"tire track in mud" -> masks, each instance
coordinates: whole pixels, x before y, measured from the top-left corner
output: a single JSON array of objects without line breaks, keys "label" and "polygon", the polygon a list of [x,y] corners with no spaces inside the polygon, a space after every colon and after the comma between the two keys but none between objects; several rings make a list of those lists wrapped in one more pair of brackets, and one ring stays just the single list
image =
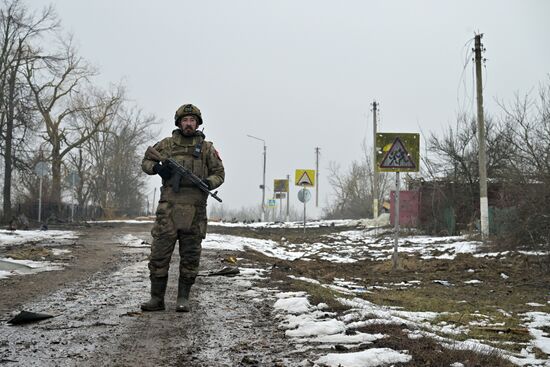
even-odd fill
[{"label": "tire track in mud", "polygon": [[[251,281],[244,276],[230,277],[198,277],[191,294],[192,311],[188,313],[178,313],[174,312],[177,293],[178,257],[175,253],[171,265],[166,300],[166,311],[145,313],[130,326],[124,339],[117,344],[109,347],[114,354],[111,360],[102,362],[118,366],[132,366],[138,364],[144,366],[258,366],[262,365],[279,366],[297,365],[288,359],[289,342],[273,321],[271,302],[262,298],[253,299],[254,287]],[[219,251],[202,250],[201,270],[220,268]]]}]

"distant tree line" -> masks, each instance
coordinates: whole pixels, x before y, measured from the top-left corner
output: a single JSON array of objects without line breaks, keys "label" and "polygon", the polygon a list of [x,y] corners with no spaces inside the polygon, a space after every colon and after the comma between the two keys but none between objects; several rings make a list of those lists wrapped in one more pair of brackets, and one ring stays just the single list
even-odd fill
[{"label": "distant tree line", "polygon": [[42,195],[43,207],[42,218],[66,219],[64,207],[74,199],[80,208],[91,206],[98,208],[94,213],[106,216],[136,215],[144,212],[143,176],[140,171],[140,153],[144,145],[154,137],[151,128],[156,122],[156,117],[144,113],[127,99],[124,86],[118,83],[102,88],[95,80],[100,72],[77,53],[72,37],[64,33],[54,9],[50,6],[38,12],[31,11],[22,0],[4,0],[0,5],[0,147],[2,181],[2,222],[8,222],[17,214],[36,215],[39,192],[39,178],[36,173],[37,164],[48,165],[47,175],[43,178]]},{"label": "distant tree line", "polygon": [[[340,166],[332,161],[329,165],[329,170],[328,179],[333,191],[333,199],[331,203],[324,208],[324,217],[327,219],[344,219],[371,218],[373,215],[373,205],[374,165],[372,154],[367,147],[366,142],[363,142],[362,147],[363,156],[360,159],[352,161],[347,171],[343,172]],[[384,197],[388,195],[390,186],[390,175],[383,173],[379,174],[378,201],[382,206]]]},{"label": "distant tree line", "polygon": [[[261,206],[242,207],[239,209],[234,209],[228,208],[222,204],[215,203],[210,207],[209,214],[209,219],[214,221],[235,222],[249,222],[249,223],[261,221],[262,211]],[[277,199],[277,206],[272,208],[266,208],[265,215],[265,221],[269,221],[273,222],[286,220],[286,200],[283,200],[283,207],[282,214],[279,206],[279,202]],[[303,211],[295,208],[291,205],[289,208],[289,221],[299,221],[303,220]]]}]

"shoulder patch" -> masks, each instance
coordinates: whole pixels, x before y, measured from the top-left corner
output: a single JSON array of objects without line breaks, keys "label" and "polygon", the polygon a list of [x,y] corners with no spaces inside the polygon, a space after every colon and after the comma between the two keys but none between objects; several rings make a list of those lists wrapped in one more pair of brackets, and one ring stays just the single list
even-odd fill
[{"label": "shoulder patch", "polygon": [[217,158],[221,161],[222,161],[222,159],[217,149],[215,148],[214,147],[214,152]]}]

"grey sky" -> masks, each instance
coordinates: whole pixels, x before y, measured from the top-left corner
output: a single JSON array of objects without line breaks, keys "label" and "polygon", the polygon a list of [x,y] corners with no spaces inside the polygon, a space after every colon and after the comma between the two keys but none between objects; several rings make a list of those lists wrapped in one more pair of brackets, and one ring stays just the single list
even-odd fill
[{"label": "grey sky", "polygon": [[[325,203],[330,191],[326,177],[329,160],[339,162],[343,167],[361,156],[361,143],[367,134],[370,144],[372,131],[370,105],[374,98],[380,103],[380,130],[390,132],[438,132],[454,119],[460,108],[473,109],[473,83],[471,63],[463,70],[468,48],[464,46],[478,30],[483,33],[487,59],[485,95],[487,114],[499,114],[493,98],[509,100],[515,92],[525,93],[548,78],[550,70],[550,1],[252,1],[234,1],[56,0],[54,4],[65,28],[74,34],[82,55],[100,68],[102,82],[125,80],[130,95],[145,111],[154,113],[165,121],[161,136],[167,136],[173,127],[172,117],[178,106],[191,101],[204,112],[205,133],[221,153],[227,172],[226,182],[219,192],[227,207],[249,206],[260,202],[262,143],[245,136],[249,134],[266,139],[268,148],[267,186],[271,188],[273,179],[293,175],[296,168],[314,168],[314,147],[321,147],[321,205]],[[33,0],[27,4],[37,9],[50,2],[43,0]],[[297,203],[295,189],[290,197]]]}]

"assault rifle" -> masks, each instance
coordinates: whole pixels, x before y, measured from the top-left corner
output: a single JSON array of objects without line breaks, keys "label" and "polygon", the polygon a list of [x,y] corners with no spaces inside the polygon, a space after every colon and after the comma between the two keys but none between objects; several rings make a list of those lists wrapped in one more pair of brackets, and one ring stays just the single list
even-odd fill
[{"label": "assault rifle", "polygon": [[163,164],[167,164],[175,173],[172,179],[172,187],[175,193],[179,191],[179,183],[182,177],[186,178],[203,192],[207,193],[215,199],[220,202],[223,200],[217,196],[217,191],[213,192],[213,193],[209,190],[208,186],[202,179],[198,177],[189,170],[175,160],[171,158],[165,158],[153,147],[149,146],[146,151],[146,155],[148,158],[158,162],[162,162]]}]

